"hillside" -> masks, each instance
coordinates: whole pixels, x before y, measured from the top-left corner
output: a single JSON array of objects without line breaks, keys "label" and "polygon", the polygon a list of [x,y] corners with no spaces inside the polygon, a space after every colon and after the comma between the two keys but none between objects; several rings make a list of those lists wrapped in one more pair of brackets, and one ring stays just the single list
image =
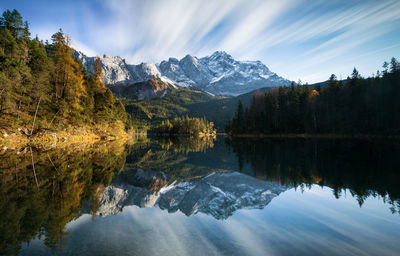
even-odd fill
[{"label": "hillside", "polygon": [[125,106],[126,111],[133,127],[139,129],[145,129],[160,124],[163,120],[175,118],[173,117],[188,115],[192,117],[202,117],[207,116],[208,120],[215,121],[218,116],[224,116],[224,113],[215,110],[212,114],[208,109],[201,108],[206,106],[210,109],[214,110],[223,109],[225,105],[221,102],[229,101],[230,98],[218,97],[214,97],[206,93],[199,91],[186,88],[177,88],[169,87],[169,91],[165,96],[148,100],[142,100],[123,98],[121,100]]},{"label": "hillside", "polygon": [[[161,97],[154,97],[140,100],[133,94],[133,99],[125,98],[121,99],[127,112],[132,126],[138,129],[145,129],[156,126],[164,120],[171,119],[175,117],[187,115],[191,117],[206,117],[208,121],[212,121],[219,132],[223,132],[225,124],[234,116],[240,98],[245,106],[249,105],[253,97],[254,91],[259,91],[263,93],[270,89],[269,87],[259,89],[234,97],[213,96],[198,90],[180,87],[175,87],[165,84],[161,87],[165,88],[168,87],[168,93]],[[130,95],[129,93],[119,94],[112,88],[117,95]],[[140,87],[144,84],[139,82],[136,86]],[[130,85],[133,87],[136,85]]]}]

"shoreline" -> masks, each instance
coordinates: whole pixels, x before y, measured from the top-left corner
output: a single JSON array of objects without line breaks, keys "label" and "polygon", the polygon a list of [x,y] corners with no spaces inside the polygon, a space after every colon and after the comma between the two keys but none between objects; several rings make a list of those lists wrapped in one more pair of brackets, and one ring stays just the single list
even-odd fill
[{"label": "shoreline", "polygon": [[291,139],[289,138],[300,139],[400,139],[400,135],[392,135],[370,134],[231,134],[227,134],[228,137],[233,138],[280,138]]},{"label": "shoreline", "polygon": [[156,137],[214,137],[222,134],[214,133],[199,133],[195,134],[185,133],[146,133],[147,136]]},{"label": "shoreline", "polygon": [[52,148],[60,148],[67,147],[71,145],[76,145],[80,144],[84,145],[117,141],[125,141],[129,140],[131,132],[125,132],[118,131],[117,136],[111,132],[107,132],[101,133],[90,131],[77,131],[73,132],[63,131],[57,131],[52,132],[44,131],[31,136],[26,135],[21,133],[19,134],[13,133],[9,134],[5,132],[0,133],[0,151],[2,151],[30,146],[37,148],[45,149]]},{"label": "shoreline", "polygon": [[15,133],[9,134],[5,132],[0,133],[0,151],[4,151],[9,149],[13,149],[31,146],[44,149],[53,148],[63,148],[71,145],[103,143],[117,141],[127,141],[132,137],[140,136],[161,137],[192,137],[205,138],[210,137],[223,136],[231,139],[238,138],[261,139],[265,138],[286,139],[396,139],[400,139],[400,135],[359,134],[229,134],[225,133],[207,134],[161,134],[129,131],[119,132],[117,136],[110,132],[101,132],[101,133],[89,131],[77,132],[66,132],[68,131],[50,132],[46,131],[44,132],[40,132],[32,136],[28,136],[23,134],[17,134]]}]

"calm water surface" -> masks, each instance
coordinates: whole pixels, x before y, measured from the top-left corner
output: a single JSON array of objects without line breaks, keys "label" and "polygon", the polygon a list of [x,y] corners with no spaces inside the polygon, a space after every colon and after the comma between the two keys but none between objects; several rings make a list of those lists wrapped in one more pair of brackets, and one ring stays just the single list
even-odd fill
[{"label": "calm water surface", "polygon": [[398,255],[400,248],[400,143],[391,141],[337,140],[255,140],[249,139],[229,140],[222,137],[215,140],[194,138],[165,139],[139,138],[130,146],[115,143],[78,148],[30,152],[30,148],[0,153],[0,254],[39,255]]}]

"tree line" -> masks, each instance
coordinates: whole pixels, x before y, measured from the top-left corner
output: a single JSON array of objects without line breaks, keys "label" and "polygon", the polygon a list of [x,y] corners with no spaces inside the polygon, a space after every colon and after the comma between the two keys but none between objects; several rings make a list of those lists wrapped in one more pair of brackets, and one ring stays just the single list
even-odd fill
[{"label": "tree line", "polygon": [[126,115],[124,107],[120,101],[115,98],[110,90],[106,88],[102,80],[102,72],[99,59],[97,59],[94,72],[87,73],[81,62],[74,58],[70,37],[61,30],[51,36],[51,42],[43,42],[37,38],[31,39],[28,22],[24,20],[18,11],[5,10],[0,19],[0,129],[9,130],[15,128],[20,128],[28,135],[42,129],[58,130],[79,127],[84,127],[90,129],[97,127],[107,128],[108,126],[117,125],[124,128],[126,123]]},{"label": "tree line", "polygon": [[254,93],[250,106],[245,108],[240,100],[234,117],[226,126],[226,131],[236,134],[251,133],[276,134],[287,133],[316,133],[349,134],[400,134],[400,119],[398,115],[400,109],[400,63],[393,57],[390,62],[384,62],[382,71],[377,71],[376,75],[366,78],[362,78],[355,67],[351,76],[340,82],[333,73],[325,85],[321,86],[299,85],[283,86],[276,88],[272,88],[264,94],[259,92]]}]

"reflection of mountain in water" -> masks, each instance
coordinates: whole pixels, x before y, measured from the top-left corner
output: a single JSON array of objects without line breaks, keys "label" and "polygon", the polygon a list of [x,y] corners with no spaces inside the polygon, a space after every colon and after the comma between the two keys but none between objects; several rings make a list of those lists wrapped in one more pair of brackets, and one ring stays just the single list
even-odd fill
[{"label": "reflection of mountain in water", "polygon": [[[141,170],[133,170],[118,174],[110,185],[104,191],[101,196],[100,204],[101,204],[97,213],[103,216],[111,214],[116,214],[121,211],[127,206],[136,205],[140,207],[151,207],[157,204],[161,208],[173,212],[180,211],[189,216],[199,212],[211,215],[217,219],[225,219],[232,215],[237,209],[262,209],[276,196],[287,189],[286,188],[271,182],[257,180],[249,176],[235,172],[223,173],[213,173],[205,177],[188,180],[175,185],[166,186],[166,175],[160,172],[148,172]],[[157,184],[159,185],[158,189],[154,190]]]},{"label": "reflection of mountain in water", "polygon": [[262,209],[276,196],[287,189],[286,188],[271,182],[263,181],[235,172],[228,173],[213,173],[203,178],[195,179],[178,184],[161,195],[159,205],[161,209],[167,209],[170,213],[179,210],[187,215],[191,215],[200,212],[209,214],[218,219],[225,219],[232,215],[235,210],[242,209]]},{"label": "reflection of mountain in water", "polygon": [[100,198],[100,206],[97,212],[98,215],[105,215],[116,214],[123,210],[124,207],[131,205],[148,208],[154,206],[161,194],[160,189],[165,187],[167,178],[165,174],[161,172],[144,171],[140,169],[133,171],[126,171],[116,175],[111,184],[105,188]]}]

